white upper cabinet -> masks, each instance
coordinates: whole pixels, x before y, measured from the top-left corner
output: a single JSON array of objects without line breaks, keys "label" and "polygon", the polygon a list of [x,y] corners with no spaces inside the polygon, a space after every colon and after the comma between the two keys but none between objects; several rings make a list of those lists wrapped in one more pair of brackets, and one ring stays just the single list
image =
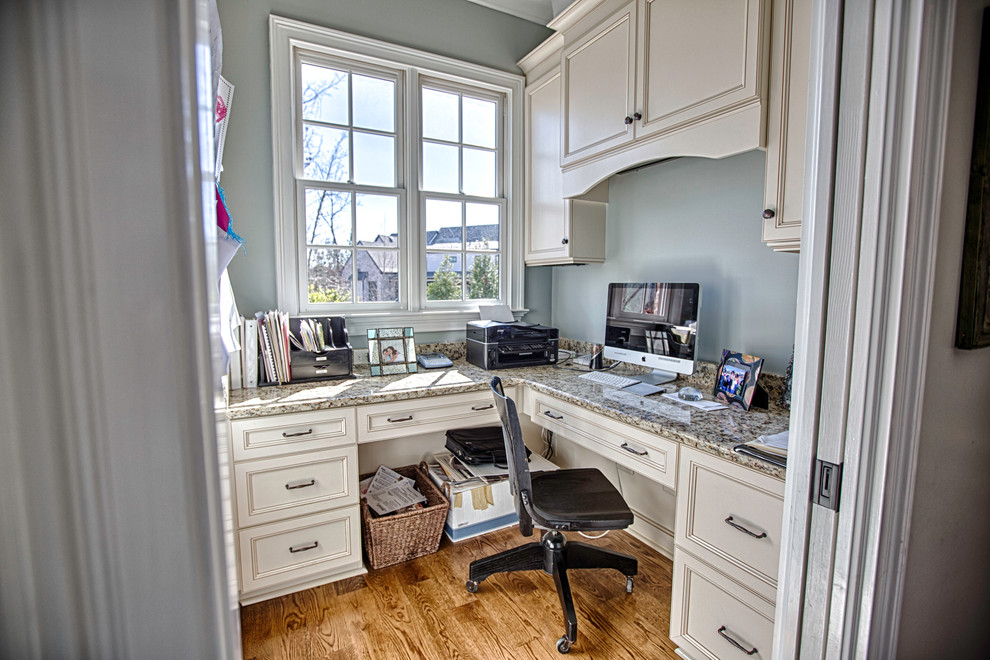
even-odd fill
[{"label": "white upper cabinet", "polygon": [[729,112],[734,108],[762,101],[761,83],[766,79],[761,73],[762,56],[760,39],[763,17],[763,3],[746,0],[641,0],[639,41],[642,54],[643,70],[637,89],[637,111],[642,115],[635,125],[637,138],[672,131],[710,116]]},{"label": "white upper cabinet", "polygon": [[774,4],[771,55],[771,68],[765,190],[765,209],[763,213],[763,242],[776,251],[799,251],[803,208],[804,165],[809,77],[812,0],[776,0]]},{"label": "white upper cabinet", "polygon": [[525,105],[525,152],[526,174],[525,213],[525,264],[530,265],[558,265],[603,262],[605,257],[605,223],[607,203],[607,182],[592,194],[582,199],[564,199],[562,191],[562,174],[560,166],[561,142],[561,81],[560,50],[563,40],[558,34],[519,63],[528,76]]},{"label": "white upper cabinet", "polygon": [[636,2],[630,2],[601,25],[566,48],[561,59],[563,90],[563,111],[561,164],[566,166],[602,152],[629,143],[634,135],[632,114],[635,106],[636,38]]},{"label": "white upper cabinet", "polygon": [[578,0],[549,25],[564,34],[565,44],[561,59],[562,86],[561,165],[563,169],[563,194],[567,197],[581,196],[610,175],[639,164],[673,156],[722,157],[764,146],[769,35],[769,0],[637,0],[633,2]]}]

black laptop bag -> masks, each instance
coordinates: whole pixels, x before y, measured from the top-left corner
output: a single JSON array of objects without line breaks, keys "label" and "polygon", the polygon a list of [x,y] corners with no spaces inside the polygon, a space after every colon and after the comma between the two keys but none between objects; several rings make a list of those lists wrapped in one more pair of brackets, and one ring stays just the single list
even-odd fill
[{"label": "black laptop bag", "polygon": [[[501,426],[491,426],[475,428],[447,430],[446,435],[445,448],[456,456],[459,460],[468,465],[475,465],[492,463],[497,467],[507,467],[506,454]],[[531,452],[527,448],[527,457]]]}]

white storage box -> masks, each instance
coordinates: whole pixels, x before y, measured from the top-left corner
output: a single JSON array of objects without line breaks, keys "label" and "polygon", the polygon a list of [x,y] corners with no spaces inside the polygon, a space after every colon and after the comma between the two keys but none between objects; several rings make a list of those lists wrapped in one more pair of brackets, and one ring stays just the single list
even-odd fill
[{"label": "white storage box", "polygon": [[[516,525],[518,520],[508,478],[488,485],[477,485],[477,481],[465,482],[455,482],[446,480],[446,475],[438,474],[438,470],[431,466],[429,476],[447,496],[450,503],[450,507],[444,529],[445,533],[451,541],[457,542],[495,530]],[[534,453],[530,457],[530,471],[554,470],[558,468],[542,457]]]}]

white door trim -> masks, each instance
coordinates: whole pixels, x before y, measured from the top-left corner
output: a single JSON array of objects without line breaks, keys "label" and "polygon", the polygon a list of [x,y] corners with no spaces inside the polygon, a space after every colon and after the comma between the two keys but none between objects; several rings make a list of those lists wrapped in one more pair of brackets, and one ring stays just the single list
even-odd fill
[{"label": "white door trim", "polygon": [[0,657],[150,657],[239,658],[236,610],[227,587],[215,422],[219,377],[214,360],[218,322],[212,142],[213,106],[205,0],[40,1],[0,3],[0,74],[5,96],[0,117],[5,152],[0,187],[0,310],[0,539]]},{"label": "white door trim", "polygon": [[[794,408],[792,412],[793,456],[789,463],[781,571],[774,652],[777,657],[830,658],[894,656],[918,442],[932,293],[955,3],[881,0],[869,4],[822,0],[815,3],[807,181],[815,189],[806,205],[796,339]],[[815,457],[844,464],[838,513],[809,504]],[[842,84],[838,123],[831,112],[837,86]],[[837,43],[842,43],[841,59],[834,58]],[[827,187],[835,163],[834,187]]]}]

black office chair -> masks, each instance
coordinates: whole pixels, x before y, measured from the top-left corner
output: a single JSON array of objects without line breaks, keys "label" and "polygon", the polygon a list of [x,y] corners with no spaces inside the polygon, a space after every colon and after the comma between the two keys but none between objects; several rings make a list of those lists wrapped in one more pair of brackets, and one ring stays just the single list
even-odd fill
[{"label": "black office chair", "polygon": [[496,573],[540,569],[553,577],[564,613],[566,632],[557,642],[557,651],[567,654],[576,640],[577,626],[576,615],[567,575],[568,569],[612,568],[626,575],[626,591],[631,592],[637,569],[637,558],[577,541],[568,542],[561,531],[598,531],[627,528],[634,518],[620,494],[600,471],[593,468],[530,472],[515,404],[505,396],[500,378],[496,377],[490,382],[502,424],[509,470],[510,485],[519,519],[519,529],[524,536],[532,536],[534,527],[546,530],[540,542],[533,542],[471,562],[467,590],[475,593],[481,581]]}]

